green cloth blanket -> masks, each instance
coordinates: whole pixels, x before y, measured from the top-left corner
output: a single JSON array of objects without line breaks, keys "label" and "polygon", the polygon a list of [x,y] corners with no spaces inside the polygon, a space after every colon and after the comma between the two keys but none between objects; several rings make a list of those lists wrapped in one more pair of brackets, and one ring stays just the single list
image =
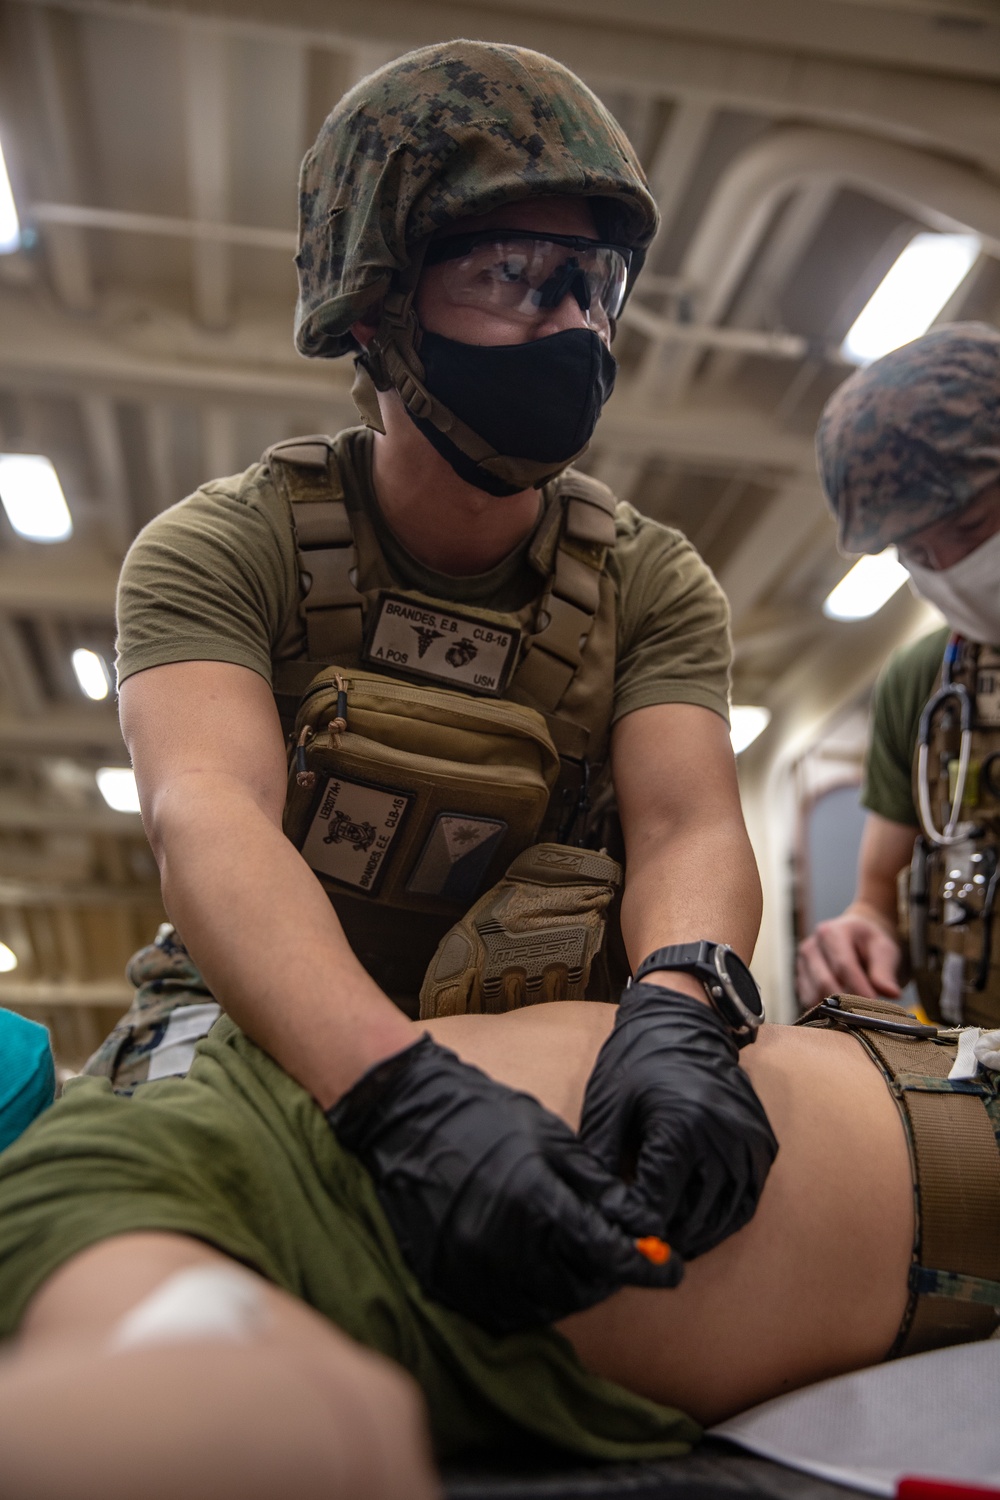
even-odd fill
[{"label": "green cloth blanket", "polygon": [[405,1264],[364,1168],[337,1143],[315,1102],[225,1017],[200,1045],[189,1076],[142,1084],[132,1099],[115,1096],[105,1078],[83,1078],[69,1085],[65,1096],[0,1157],[0,1336],[13,1334],[32,1295],[59,1266],[87,1247],[121,1233],[159,1230],[188,1234],[216,1247],[322,1313],[351,1337],[395,1360],[414,1376],[426,1396],[435,1448],[440,1456],[472,1451],[510,1452],[530,1437],[591,1458],[619,1460],[681,1455],[700,1434],[694,1421],[585,1372],[566,1340],[551,1330],[498,1338],[426,1298]]}]

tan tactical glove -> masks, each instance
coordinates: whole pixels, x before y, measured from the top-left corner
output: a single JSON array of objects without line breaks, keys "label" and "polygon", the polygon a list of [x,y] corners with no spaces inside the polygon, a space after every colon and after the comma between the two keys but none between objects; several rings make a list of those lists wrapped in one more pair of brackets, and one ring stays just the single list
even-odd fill
[{"label": "tan tactical glove", "polygon": [[532,846],[513,861],[502,880],[492,887],[444,937],[427,969],[420,995],[420,1019],[469,1012],[502,1012],[541,1002],[584,998],[592,964],[603,940],[607,908],[621,879],[621,867],[604,853],[549,843]]}]

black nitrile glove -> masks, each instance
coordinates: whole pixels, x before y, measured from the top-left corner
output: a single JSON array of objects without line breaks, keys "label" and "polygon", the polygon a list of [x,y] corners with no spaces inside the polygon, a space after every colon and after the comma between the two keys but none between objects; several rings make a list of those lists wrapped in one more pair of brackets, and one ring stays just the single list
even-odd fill
[{"label": "black nitrile glove", "polygon": [[682,1278],[683,1262],[673,1253],[664,1265],[654,1266],[637,1251],[633,1237],[612,1220],[616,1207],[624,1207],[627,1189],[602,1167],[568,1127],[533,1098],[501,1085],[427,1036],[368,1071],[326,1115],[340,1143],[357,1155],[366,1167],[404,1256],[427,1294],[498,1334],[546,1324],[599,1302],[624,1284],[671,1288]]},{"label": "black nitrile glove", "polygon": [[611,1035],[602,1047],[586,1089],[580,1136],[611,1173],[627,1173],[631,1181],[630,1196],[642,1221],[651,1210],[658,1233],[689,1259],[706,1252],[748,1222],[753,1214],[778,1146],[763,1108],[746,1074],[739,1068],[737,1048],[721,1019],[707,1004],[662,986],[641,982],[625,989]]}]

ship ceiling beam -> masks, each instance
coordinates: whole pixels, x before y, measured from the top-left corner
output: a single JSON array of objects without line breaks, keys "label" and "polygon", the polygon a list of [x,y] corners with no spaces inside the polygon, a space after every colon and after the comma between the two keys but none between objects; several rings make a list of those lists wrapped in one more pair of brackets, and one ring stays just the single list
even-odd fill
[{"label": "ship ceiling beam", "polygon": [[96,478],[99,501],[108,539],[117,552],[123,555],[136,531],[123,449],[116,416],[115,403],[105,395],[89,391],[81,394],[80,403],[81,417],[89,453]]},{"label": "ship ceiling beam", "polygon": [[[284,0],[279,13],[273,0],[64,0],[64,7],[175,25],[181,19],[228,24],[243,31],[288,35],[319,46],[352,47],[374,35],[395,40],[400,51],[473,30],[480,39],[525,45],[556,56],[599,86],[672,99],[700,99],[716,106],[851,126],[943,149],[992,167],[1000,164],[1000,138],[996,129],[994,78],[1000,74],[1000,26],[984,19],[973,37],[913,17],[901,28],[897,14],[882,17],[883,47],[871,36],[858,52],[854,32],[864,29],[864,11],[821,0],[804,7],[792,0],[756,0],[754,7],[708,0],[624,0],[610,9],[603,0],[546,0],[545,8],[487,1],[461,4],[440,0],[370,0],[362,7],[349,0]],[[766,30],[740,19],[758,12],[774,12]]]},{"label": "ship ceiling beam", "polygon": [[[224,222],[228,216],[229,182],[230,169],[228,63],[228,38],[223,30],[188,25],[182,28],[181,73],[184,113],[187,172],[193,219],[210,224]],[[223,329],[230,325],[232,294],[231,256],[226,244],[217,240],[195,239],[191,246],[194,307],[199,320],[208,329]]]},{"label": "ship ceiling beam", "polygon": [[830,549],[833,543],[833,526],[815,477],[802,474],[794,477],[783,486],[769,503],[763,515],[718,572],[719,582],[730,602],[733,629],[737,630],[753,608],[766,598],[769,590],[803,550],[812,547]]},{"label": "ship ceiling beam", "polygon": [[[79,43],[76,17],[42,7],[30,7],[24,14],[46,148],[38,154],[48,193],[71,204],[79,200],[88,175],[83,158],[82,142],[86,139],[86,122],[79,77]],[[64,306],[76,313],[91,313],[96,306],[97,296],[93,267],[85,228],[66,223],[48,229],[44,242],[52,285]]]}]

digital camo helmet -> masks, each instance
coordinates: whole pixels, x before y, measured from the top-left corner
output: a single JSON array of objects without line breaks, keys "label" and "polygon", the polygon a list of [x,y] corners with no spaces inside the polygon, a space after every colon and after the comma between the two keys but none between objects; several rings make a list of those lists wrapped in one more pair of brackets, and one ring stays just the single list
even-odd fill
[{"label": "digital camo helmet", "polygon": [[857,371],[837,389],[826,404],[817,433],[817,454],[825,494],[838,520],[839,542],[845,552],[877,553],[891,543],[901,543],[925,527],[963,510],[982,490],[1000,478],[1000,331],[983,323],[959,323],[938,328]]},{"label": "digital camo helmet", "polygon": [[421,332],[411,304],[430,239],[458,222],[528,198],[567,195],[589,199],[599,237],[630,249],[629,289],[657,227],[657,211],[640,165],[624,133],[593,93],[569,69],[540,53],[509,45],[459,40],[409,52],[361,81],[335,107],[302,165],[300,188],[296,346],[307,357],[333,357],[358,351],[350,328],[358,320],[380,318],[376,335],[360,362],[355,396],[368,425],[381,426],[373,387],[396,390],[417,425],[455,446],[481,486],[499,495],[542,483],[573,459],[552,464],[501,453],[427,389],[420,351]]}]

